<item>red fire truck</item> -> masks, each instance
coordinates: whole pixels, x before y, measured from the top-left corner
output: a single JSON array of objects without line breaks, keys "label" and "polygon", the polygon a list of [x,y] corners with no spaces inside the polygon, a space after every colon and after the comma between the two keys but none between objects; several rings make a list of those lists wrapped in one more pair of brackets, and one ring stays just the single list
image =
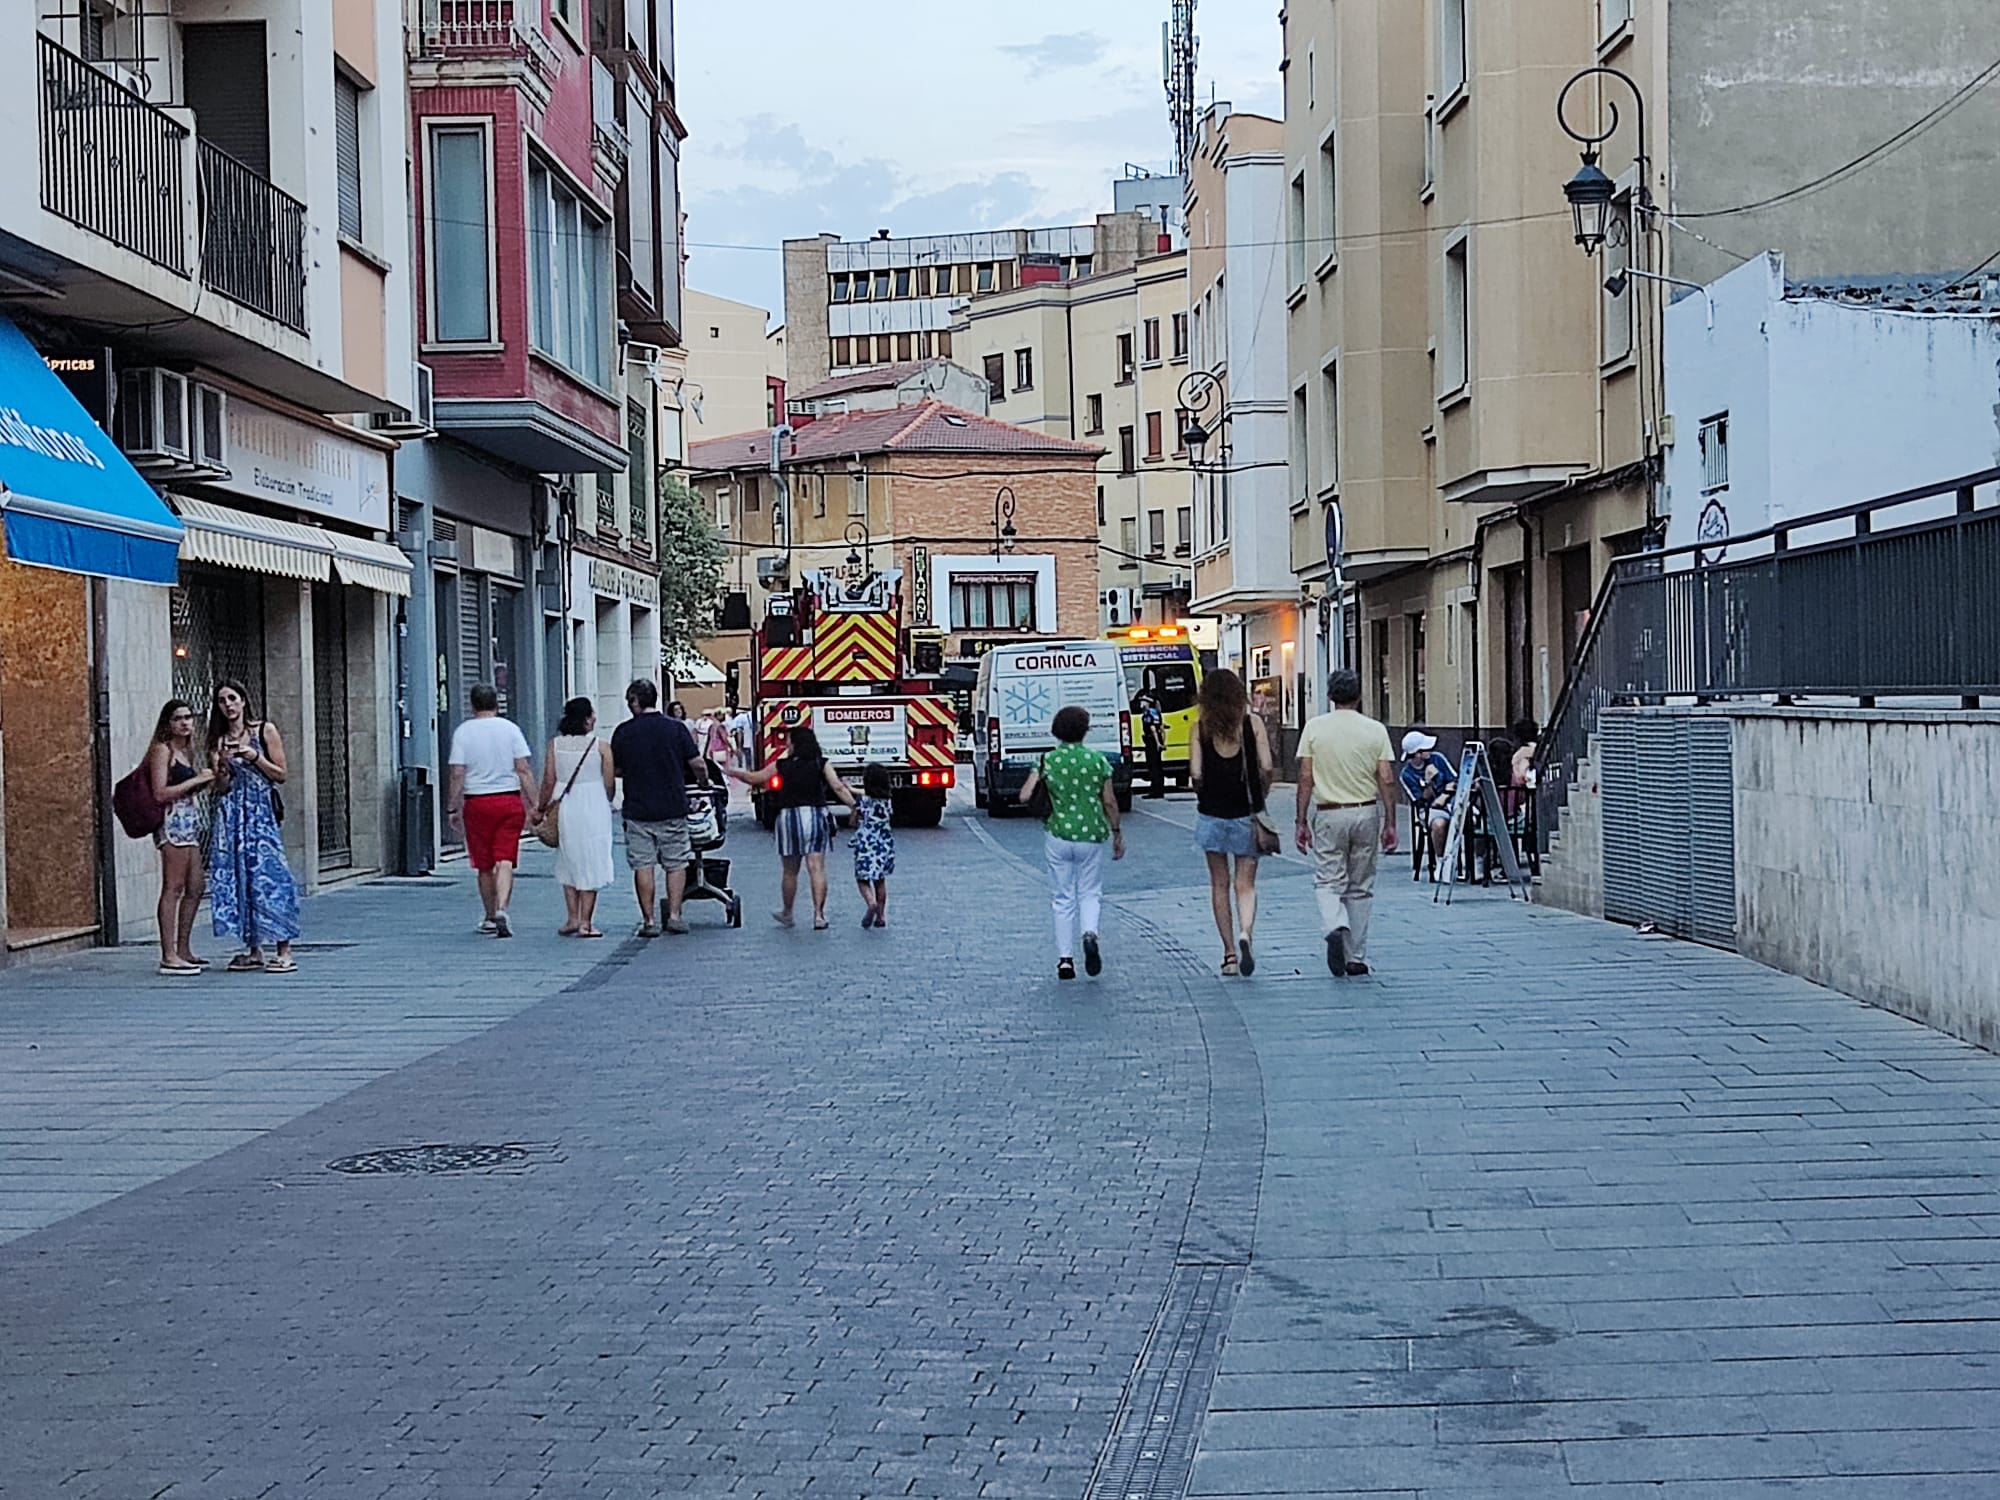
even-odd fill
[{"label": "red fire truck", "polygon": [[[772,597],[765,620],[753,639],[753,715],[758,728],[758,762],[761,767],[785,758],[793,729],[812,726],[827,759],[856,788],[868,765],[886,766],[894,789],[895,821],[906,826],[937,827],[955,779],[958,715],[953,699],[941,684],[942,636],[918,633],[915,639],[902,628],[901,570],[878,572],[859,569],[805,571],[799,588]],[[759,793],[756,812],[767,827],[776,821],[771,798]]]}]

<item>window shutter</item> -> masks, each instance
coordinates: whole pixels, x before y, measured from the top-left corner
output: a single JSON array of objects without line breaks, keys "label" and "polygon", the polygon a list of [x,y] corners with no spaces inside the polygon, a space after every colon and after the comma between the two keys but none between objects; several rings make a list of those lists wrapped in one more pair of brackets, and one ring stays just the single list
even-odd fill
[{"label": "window shutter", "polygon": [[183,88],[187,104],[195,115],[198,135],[262,177],[270,177],[268,97],[268,65],[263,21],[187,24],[181,28],[183,63]]},{"label": "window shutter", "polygon": [[340,232],[357,241],[362,238],[361,153],[359,119],[360,89],[344,75],[336,73],[334,81],[334,117],[338,180],[338,211]]}]

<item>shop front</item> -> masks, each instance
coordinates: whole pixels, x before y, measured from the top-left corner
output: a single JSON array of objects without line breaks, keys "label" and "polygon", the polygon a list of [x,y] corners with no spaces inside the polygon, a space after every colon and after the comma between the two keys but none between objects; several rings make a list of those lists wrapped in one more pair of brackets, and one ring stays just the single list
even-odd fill
[{"label": "shop front", "polygon": [[435,438],[407,445],[397,454],[398,538],[405,552],[419,559],[396,676],[401,762],[409,774],[427,782],[436,849],[460,849],[442,812],[450,739],[468,710],[468,693],[476,683],[493,685],[501,709],[537,747],[547,739],[565,694],[564,581],[549,519],[553,503],[548,485],[536,476],[493,461],[451,439]]},{"label": "shop front", "polygon": [[607,731],[628,717],[624,699],[626,687],[639,676],[660,681],[659,581],[656,576],[623,563],[577,551],[572,555],[570,624],[576,692],[595,702],[601,730]]},{"label": "shop front", "polygon": [[411,591],[411,564],[398,548],[377,538],[389,529],[390,446],[340,423],[260,405],[233,387],[228,390],[226,472],[176,484],[170,495],[186,531],[170,613],[173,693],[196,704],[204,719],[217,684],[235,680],[247,689],[254,712],[278,725],[292,761],[285,830],[288,851],[310,890],[327,881],[390,867],[396,722],[392,712],[395,624]]},{"label": "shop front", "polygon": [[131,744],[113,745],[98,706],[111,703],[120,653],[110,630],[113,608],[128,598],[162,609],[175,573],[181,526],[113,443],[103,425],[109,406],[109,358],[103,349],[39,349],[9,321],[0,317],[0,963],[31,950],[109,940],[114,936],[116,847],[107,817],[110,784],[138,759]]}]

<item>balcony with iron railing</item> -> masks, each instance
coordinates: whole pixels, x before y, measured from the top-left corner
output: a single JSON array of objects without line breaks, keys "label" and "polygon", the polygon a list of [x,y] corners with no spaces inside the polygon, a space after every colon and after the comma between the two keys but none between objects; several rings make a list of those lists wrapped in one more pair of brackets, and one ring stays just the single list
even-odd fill
[{"label": "balcony with iron railing", "polygon": [[[119,80],[45,35],[38,38],[41,125],[40,188],[43,209],[182,278],[198,277],[203,287],[301,333],[307,332],[305,205],[253,170],[202,139],[175,113],[153,105]],[[189,224],[199,225],[198,243],[189,244]]]},{"label": "balcony with iron railing", "polygon": [[562,71],[562,57],[540,29],[540,7],[536,0],[422,0],[414,39],[420,56],[436,59],[475,58],[519,59],[528,62],[544,80],[552,82]]}]

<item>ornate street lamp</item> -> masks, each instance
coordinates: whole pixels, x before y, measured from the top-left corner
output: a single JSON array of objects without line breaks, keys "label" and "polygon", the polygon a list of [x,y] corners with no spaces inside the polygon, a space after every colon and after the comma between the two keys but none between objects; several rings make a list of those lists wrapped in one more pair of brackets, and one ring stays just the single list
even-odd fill
[{"label": "ornate street lamp", "polygon": [[1573,212],[1575,242],[1588,255],[1595,255],[1610,235],[1617,185],[1600,167],[1597,147],[1617,133],[1620,117],[1616,100],[1603,102],[1609,122],[1599,131],[1579,131],[1570,124],[1566,111],[1571,92],[1585,80],[1599,75],[1624,83],[1636,102],[1638,137],[1634,207],[1638,213],[1650,212],[1654,206],[1649,187],[1649,162],[1644,97],[1634,79],[1618,69],[1598,65],[1577,73],[1565,84],[1557,102],[1558,123],[1567,135],[1583,145],[1580,170],[1564,185],[1564,195]]},{"label": "ornate street lamp", "polygon": [[1011,486],[1002,485],[996,492],[994,510],[994,556],[996,560],[1014,551],[1018,537],[1014,521],[1017,505],[1016,498]]},{"label": "ornate street lamp", "polygon": [[1230,418],[1226,412],[1219,413],[1211,426],[1209,415],[1211,408],[1219,406],[1222,399],[1221,383],[1215,376],[1205,371],[1192,371],[1180,382],[1176,400],[1186,420],[1179,435],[1182,443],[1189,453],[1192,467],[1198,470],[1203,466],[1206,445],[1217,432],[1229,426]]}]

